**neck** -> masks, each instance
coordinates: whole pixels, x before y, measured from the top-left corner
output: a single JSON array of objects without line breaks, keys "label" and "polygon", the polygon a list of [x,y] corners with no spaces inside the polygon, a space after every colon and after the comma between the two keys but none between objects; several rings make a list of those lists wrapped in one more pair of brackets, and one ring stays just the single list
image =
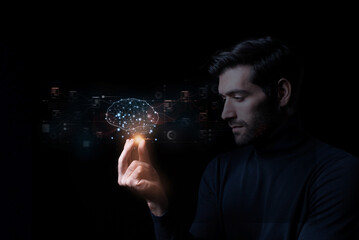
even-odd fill
[{"label": "neck", "polygon": [[269,154],[274,154],[289,150],[293,147],[300,143],[305,135],[300,123],[299,119],[296,115],[290,116],[287,115],[279,117],[277,122],[276,120],[271,127],[267,129],[266,133],[264,134],[253,143],[254,148],[258,153]]}]

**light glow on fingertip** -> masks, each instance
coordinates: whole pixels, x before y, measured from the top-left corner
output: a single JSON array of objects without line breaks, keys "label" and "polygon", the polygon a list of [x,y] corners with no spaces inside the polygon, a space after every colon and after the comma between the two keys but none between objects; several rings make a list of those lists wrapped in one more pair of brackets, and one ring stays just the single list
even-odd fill
[{"label": "light glow on fingertip", "polygon": [[140,142],[144,140],[144,138],[140,135],[136,135],[134,138],[135,143],[139,144]]}]

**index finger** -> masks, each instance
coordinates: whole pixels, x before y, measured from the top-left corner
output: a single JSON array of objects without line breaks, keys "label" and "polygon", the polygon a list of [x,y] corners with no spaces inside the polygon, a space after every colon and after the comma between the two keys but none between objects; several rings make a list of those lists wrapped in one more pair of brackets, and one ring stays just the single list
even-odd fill
[{"label": "index finger", "polygon": [[131,140],[126,140],[126,142],[124,146],[123,150],[118,160],[118,168],[119,174],[123,175],[127,169],[130,163],[129,161],[131,158],[131,154],[133,147],[134,142],[131,138]]},{"label": "index finger", "polygon": [[150,163],[150,159],[146,145],[146,141],[143,139],[141,139],[138,145],[139,161]]}]

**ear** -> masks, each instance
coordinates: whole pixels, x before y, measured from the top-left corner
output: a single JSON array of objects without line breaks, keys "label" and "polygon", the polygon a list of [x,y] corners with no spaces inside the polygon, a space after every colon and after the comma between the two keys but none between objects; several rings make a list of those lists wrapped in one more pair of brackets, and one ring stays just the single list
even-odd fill
[{"label": "ear", "polygon": [[286,79],[285,78],[281,78],[278,82],[278,96],[279,106],[281,107],[285,107],[289,102],[291,95],[291,83]]}]

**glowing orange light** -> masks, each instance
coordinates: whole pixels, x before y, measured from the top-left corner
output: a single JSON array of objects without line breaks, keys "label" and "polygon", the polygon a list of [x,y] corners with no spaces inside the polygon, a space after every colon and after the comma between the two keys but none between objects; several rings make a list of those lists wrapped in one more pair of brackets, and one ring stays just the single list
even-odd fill
[{"label": "glowing orange light", "polygon": [[137,135],[134,137],[135,143],[139,144],[143,139],[144,141],[144,139],[141,135]]}]

